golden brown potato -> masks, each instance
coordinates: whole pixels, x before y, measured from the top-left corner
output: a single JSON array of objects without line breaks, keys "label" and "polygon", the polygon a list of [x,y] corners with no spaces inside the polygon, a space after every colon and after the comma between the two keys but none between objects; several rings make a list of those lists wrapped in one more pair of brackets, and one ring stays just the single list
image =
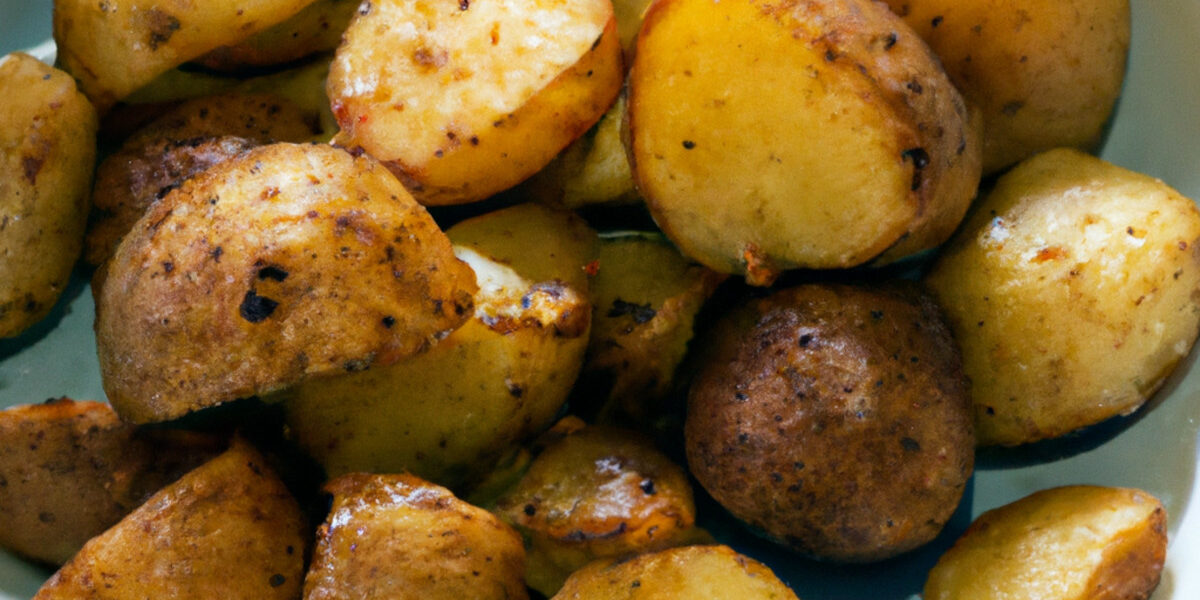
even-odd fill
[{"label": "golden brown potato", "polygon": [[521,578],[524,567],[524,553],[519,535],[489,512],[460,501],[447,490],[409,475],[370,475],[358,473],[342,476],[326,484],[326,490],[334,495],[331,513],[319,530],[316,551],[304,585],[304,600],[324,600],[360,598],[419,598],[425,600],[516,600],[529,598]]},{"label": "golden brown potato", "polygon": [[925,600],[1037,598],[1041,600],[1145,600],[1158,585],[1167,547],[1166,516],[1161,502],[1141,490],[1091,486],[1068,486],[1043,491],[980,515],[950,550],[944,554],[930,573],[924,591]]},{"label": "golden brown potato", "polygon": [[702,598],[713,600],[796,600],[796,596],[768,567],[725,546],[687,546],[646,554],[627,560],[598,561],[573,574],[553,600],[674,600],[684,598]]},{"label": "golden brown potato", "polygon": [[463,221],[448,231],[457,255],[473,268],[479,284],[474,314],[468,322],[422,354],[388,366],[339,377],[304,382],[286,395],[287,420],[293,438],[333,475],[357,471],[384,472],[409,471],[442,485],[461,490],[485,476],[494,464],[517,445],[546,428],[562,406],[582,364],[590,318],[585,265],[592,259],[595,233],[573,214],[536,205],[522,205]]},{"label": "golden brown potato", "polygon": [[945,309],[963,353],[965,370],[970,379],[979,444],[1015,445],[1052,437],[1137,409],[1158,388],[1195,341],[1200,324],[1196,290],[1200,284],[1200,213],[1192,202],[1156,179],[1133,173],[1074,150],[1055,150],[1027,160],[1002,178],[930,271],[926,281]]},{"label": "golden brown potato", "polygon": [[521,481],[496,502],[495,512],[518,528],[525,538],[529,566],[524,578],[529,586],[548,596],[555,594],[569,575],[596,558],[628,556],[693,541],[695,514],[692,492],[685,471],[657,450],[651,442],[628,430],[587,427],[569,434],[546,448],[533,461]]},{"label": "golden brown potato", "polygon": [[122,418],[137,423],[171,419],[200,408],[274,391],[309,377],[360,371],[375,365],[387,365],[424,350],[470,317],[475,283],[469,266],[454,258],[449,241],[388,171],[375,161],[328,146],[277,144],[257,148],[207,170],[171,192],[138,221],[106,266],[106,280],[96,295],[98,353],[105,392]]},{"label": "golden brown potato", "polygon": [[148,598],[291,600],[299,596],[307,538],[306,523],[298,504],[256,451],[245,442],[235,441],[231,449],[158,492],[117,524],[91,541],[41,587],[36,600],[95,598],[133,600]]},{"label": "golden brown potato", "polygon": [[1041,151],[1068,145],[1085,151],[1097,147],[1122,85],[1130,36],[1130,6],[1127,0],[885,0],[937,53],[950,77],[969,102],[979,105],[984,119],[983,172],[993,173]]},{"label": "golden brown potato", "polygon": [[839,562],[875,562],[932,541],[957,507],[973,468],[974,449],[969,400],[958,351],[935,303],[915,287],[897,284],[873,288],[812,284],[781,290],[727,315],[705,345],[711,349],[690,389],[685,430],[688,464],[696,478],[731,514],[803,554]]},{"label": "golden brown potato", "polygon": [[0,545],[39,562],[60,565],[70,559],[89,539],[104,532],[156,491],[222,451],[226,443],[220,437],[180,431],[137,431],[131,426],[120,422],[110,406],[96,402],[75,402],[64,398],[37,405],[19,406],[0,411]]},{"label": "golden brown potato", "polygon": [[314,0],[263,0],[256,2],[153,3],[142,0],[55,0],[53,26],[59,64],[79,81],[81,89],[102,112],[166,71],[222,46],[230,45],[293,16]]},{"label": "golden brown potato", "polygon": [[126,140],[119,150],[106,158],[97,169],[92,196],[92,209],[86,241],[85,258],[90,264],[98,265],[108,258],[124,236],[148,208],[188,178],[257,145],[278,141],[301,142],[312,138],[315,115],[310,115],[286,99],[267,94],[223,94],[200,98],[182,104],[156,119]]},{"label": "golden brown potato", "polygon": [[661,237],[632,234],[606,237],[601,243],[597,261],[598,269],[592,285],[593,328],[581,379],[586,382],[577,391],[601,404],[599,420],[629,421],[644,425],[662,411],[655,404],[672,390],[676,369],[683,360],[693,333],[693,321],[697,313],[725,276],[689,261]]},{"label": "golden brown potato", "polygon": [[615,99],[622,81],[621,57],[611,2],[605,0],[551,1],[539,3],[444,1],[414,3],[395,0],[375,0],[358,13],[347,30],[329,75],[328,93],[341,130],[335,141],[347,147],[360,147],[387,164],[424,205],[454,204],[479,200],[516,185],[546,165],[561,150],[595,123]]},{"label": "golden brown potato", "polygon": [[77,90],[71,77],[25,54],[15,53],[0,58],[0,148],[0,338],[15,336],[43,318],[52,308],[65,287],[81,250],[87,211],[87,193],[91,180],[96,149],[97,116],[92,106]]},{"label": "golden brown potato", "polygon": [[342,35],[359,5],[356,0],[315,0],[290,18],[256,34],[231,45],[219,47],[197,58],[194,62],[208,69],[219,71],[235,71],[248,68],[273,66],[295,61],[316,53],[333,51],[338,46]]},{"label": "golden brown potato", "polygon": [[684,254],[716,270],[745,276],[751,284],[768,284],[784,269],[849,267],[869,261],[892,247],[888,260],[941,243],[965,213],[979,180],[979,144],[964,102],[924,43],[885,6],[866,0],[818,0],[764,8],[754,3],[669,0],[653,3],[643,23],[628,84],[628,116],[634,179],[658,223]]}]

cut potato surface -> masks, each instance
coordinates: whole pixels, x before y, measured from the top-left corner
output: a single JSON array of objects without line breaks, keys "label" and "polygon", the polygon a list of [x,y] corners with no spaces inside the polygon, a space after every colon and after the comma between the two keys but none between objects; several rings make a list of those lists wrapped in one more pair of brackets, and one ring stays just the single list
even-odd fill
[{"label": "cut potato surface", "polygon": [[423,208],[415,203],[391,173],[376,162],[329,146],[277,144],[257,148],[208,170],[171,192],[135,224],[106,266],[103,286],[97,292],[97,336],[102,379],[108,397],[126,421],[145,422],[171,419],[200,408],[278,390],[312,376],[359,371],[414,355],[455,329],[470,316],[475,282],[469,267],[454,257],[449,242]]},{"label": "cut potato surface", "polygon": [[342,131],[335,140],[343,146],[363,148],[393,169],[423,204],[451,204],[478,200],[515,185],[546,165],[558,152],[596,122],[616,97],[622,78],[620,51],[611,2],[603,0],[552,0],[544,2],[441,0],[375,0],[363,4],[338,50],[328,81],[328,94]]}]

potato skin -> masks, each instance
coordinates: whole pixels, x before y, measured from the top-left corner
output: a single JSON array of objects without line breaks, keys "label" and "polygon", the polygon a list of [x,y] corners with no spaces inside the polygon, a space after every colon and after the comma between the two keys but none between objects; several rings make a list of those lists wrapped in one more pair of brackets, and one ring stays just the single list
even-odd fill
[{"label": "potato skin", "polygon": [[39,562],[57,565],[65,563],[90,539],[104,532],[155,492],[224,450],[226,442],[218,436],[167,430],[153,432],[139,431],[120,421],[109,405],[96,402],[76,402],[64,398],[40,404],[19,406],[0,411],[0,513],[0,545]]},{"label": "potato skin", "polygon": [[36,594],[35,600],[80,599],[136,600],[145,598],[290,600],[300,595],[308,528],[298,504],[257,451],[243,441],[236,440],[230,449],[160,491],[106,532],[88,542],[81,551],[49,579]]},{"label": "potato skin", "polygon": [[879,561],[916,547],[934,538],[956,508],[973,468],[974,446],[967,393],[958,351],[932,299],[907,285],[874,289],[834,285],[809,284],[776,292],[727,316],[706,345],[712,348],[690,390],[685,435],[689,467],[701,484],[730,512],[754,528],[806,555],[841,562]]},{"label": "potato skin", "polygon": [[524,553],[519,535],[492,514],[457,499],[447,490],[410,475],[369,475],[360,473],[344,475],[328,483],[325,489],[334,495],[331,513],[319,530],[316,551],[304,585],[304,600],[329,600],[341,598],[417,598],[433,600],[519,600],[529,598],[522,580]]},{"label": "potato skin", "polygon": [[968,101],[979,106],[984,119],[983,173],[995,173],[1038,152],[1065,146],[1091,151],[1097,146],[1122,86],[1130,37],[1130,6],[1128,0],[885,0],[938,54],[949,76]]},{"label": "potato skin", "polygon": [[930,572],[923,592],[925,600],[1035,598],[1046,600],[1146,600],[1158,585],[1167,550],[1166,513],[1160,501],[1145,492],[1133,489],[1092,486],[1066,486],[1042,491],[980,515]]},{"label": "potato skin", "polygon": [[257,148],[216,166],[171,192],[137,223],[106,266],[107,277],[98,293],[96,327],[102,379],[107,395],[123,419],[138,423],[171,419],[200,408],[280,389],[307,377],[359,370],[391,363],[422,350],[470,317],[475,282],[469,267],[454,258],[448,241],[422,207],[415,203],[395,178],[377,162],[329,146],[277,144]]},{"label": "potato skin", "polygon": [[687,546],[645,554],[629,559],[598,561],[573,574],[553,600],[673,600],[681,598],[705,598],[713,600],[796,600],[796,595],[764,565],[725,546]]},{"label": "potato skin", "polygon": [[219,71],[237,71],[249,68],[275,66],[298,60],[315,53],[333,51],[339,44],[342,34],[360,4],[354,0],[314,0],[302,10],[286,20],[234,44],[219,47],[197,58],[194,62],[208,69]]},{"label": "potato skin", "polygon": [[0,96],[6,99],[0,106],[0,338],[16,336],[49,313],[68,282],[71,270],[81,251],[87,210],[87,196],[94,167],[98,121],[94,108],[78,90],[70,76],[25,54],[16,53],[0,58]]},{"label": "potato skin", "polygon": [[1188,351],[1200,330],[1200,214],[1193,202],[1158,180],[1122,169],[1075,150],[1058,149],[1027,160],[1004,176],[933,266],[925,281],[944,308],[964,355],[964,370],[971,379],[977,437],[980,445],[1014,445],[1050,438],[1135,410],[1149,398]]},{"label": "potato skin", "polygon": [[668,0],[652,4],[642,25],[628,87],[628,126],[634,178],[658,224],[686,255],[718,271],[745,276],[751,284],[768,284],[783,270],[797,268],[842,268],[864,263],[895,246],[888,260],[940,243],[962,217],[979,181],[978,146],[965,103],[922,40],[884,6],[865,0],[784,1],[777,3]]}]

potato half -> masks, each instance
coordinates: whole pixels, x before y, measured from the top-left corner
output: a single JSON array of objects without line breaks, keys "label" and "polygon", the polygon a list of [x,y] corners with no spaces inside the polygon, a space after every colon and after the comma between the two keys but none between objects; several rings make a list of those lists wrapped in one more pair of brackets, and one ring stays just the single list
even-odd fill
[{"label": "potato half", "polygon": [[1167,548],[1166,513],[1158,499],[1140,490],[1092,486],[1066,486],[1042,491],[979,516],[930,572],[924,590],[924,600],[1037,598],[1043,600],[1142,600],[1149,597],[1159,582]]},{"label": "potato half", "polygon": [[1036,153],[1065,145],[1089,151],[1097,146],[1121,89],[1130,37],[1130,2],[1126,0],[885,0],[938,54],[950,77],[966,98],[980,108],[984,120],[983,172],[994,173]]},{"label": "potato half", "polygon": [[768,284],[784,269],[848,267],[866,262],[898,244],[889,259],[939,244],[962,218],[979,179],[979,144],[964,102],[922,40],[884,6],[867,0],[821,0],[764,5],[746,1],[669,0],[653,3],[643,23],[628,84],[628,116],[634,177],[657,222],[685,254],[718,271],[744,275],[750,283]]},{"label": "potato half", "polygon": [[347,598],[418,598],[432,600],[521,600],[528,597],[522,578],[525,557],[519,534],[488,512],[457,499],[450,491],[410,475],[370,475],[358,473],[342,476],[328,483],[325,489],[333,495],[332,512],[320,528],[312,565],[304,583],[304,600],[329,600]]},{"label": "potato half", "polygon": [[361,147],[392,168],[423,204],[453,204],[479,200],[517,184],[546,165],[565,146],[586,131],[614,101],[622,81],[621,57],[611,2],[604,0],[552,0],[544,2],[444,0],[375,0],[364,5],[347,30],[329,75],[328,93],[341,130],[335,141],[347,147]]},{"label": "potato half", "polygon": [[88,198],[96,151],[97,116],[92,106],[79,91],[70,76],[25,54],[15,53],[0,58],[0,152],[0,339],[17,335],[46,316],[62,293],[82,248]]},{"label": "potato half", "polygon": [[978,442],[984,445],[1014,445],[1054,437],[1139,408],[1188,352],[1200,331],[1200,213],[1193,202],[1158,180],[1126,170],[1074,150],[1054,150],[1030,159],[1003,176],[927,275],[927,284],[944,308],[964,356],[964,369],[970,378]]},{"label": "potato half", "polygon": [[98,353],[105,392],[123,419],[138,423],[171,419],[206,406],[275,391],[312,376],[361,371],[375,365],[387,365],[425,349],[470,318],[475,282],[469,267],[454,257],[448,239],[391,174],[377,162],[330,146],[278,144],[256,148],[204,172],[171,192],[136,223],[107,264],[106,278],[96,297]]}]

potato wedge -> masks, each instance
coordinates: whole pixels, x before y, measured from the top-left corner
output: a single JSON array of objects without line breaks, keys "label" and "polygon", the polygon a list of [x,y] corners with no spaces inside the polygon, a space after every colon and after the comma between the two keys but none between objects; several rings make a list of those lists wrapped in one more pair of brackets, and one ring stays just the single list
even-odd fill
[{"label": "potato wedge", "polygon": [[425,600],[516,600],[529,598],[521,578],[525,556],[518,534],[488,512],[459,500],[447,490],[409,475],[347,474],[328,483],[325,489],[334,496],[330,515],[320,529],[312,566],[305,580],[304,600],[328,600],[348,598],[419,598]]},{"label": "potato wedge", "polygon": [[55,0],[53,26],[59,64],[79,81],[80,88],[102,112],[164,72],[222,46],[230,45],[293,16],[314,0],[265,0],[249,3],[156,3],[143,0]]},{"label": "potato wedge", "polygon": [[563,588],[552,600],[673,600],[683,598],[702,598],[713,600],[796,600],[796,596],[768,567],[725,546],[687,546],[646,554],[627,560],[597,561],[569,577]]},{"label": "potato wedge", "polygon": [[121,422],[109,405],[96,402],[76,402],[64,398],[42,404],[19,406],[0,411],[0,546],[37,561],[55,565],[66,563],[90,538],[100,534],[144,502],[153,493],[224,450],[226,444],[222,437],[181,431],[139,431]]},{"label": "potato wedge", "polygon": [[525,579],[528,585],[548,597],[556,593],[570,574],[598,558],[629,556],[691,542],[699,536],[694,533],[695,512],[692,491],[685,471],[656,449],[652,442],[631,431],[598,427],[588,427],[571,433],[548,446],[533,461],[523,478],[496,502],[495,513],[516,526],[526,541],[528,564]]},{"label": "potato wedge", "polygon": [[388,165],[423,205],[455,204],[479,200],[516,185],[549,163],[559,151],[590,128],[614,101],[622,82],[621,57],[611,2],[603,0],[556,0],[545,2],[429,0],[418,2],[375,0],[360,11],[347,30],[329,75],[328,92],[341,131],[335,139],[339,145],[362,148]]},{"label": "potato wedge", "polygon": [[343,33],[360,3],[354,0],[314,0],[303,9],[288,19],[239,42],[214,49],[194,60],[196,64],[215,71],[235,71],[279,65],[299,60],[313,54],[334,51],[340,42]]},{"label": "potato wedge", "polygon": [[1141,490],[1092,486],[1069,486],[1045,490],[980,515],[930,572],[924,590],[924,600],[1037,598],[1043,600],[1128,600],[1149,598],[1159,582],[1167,548],[1165,509],[1157,499]]},{"label": "potato wedge", "polygon": [[396,179],[377,162],[329,146],[277,144],[257,148],[208,170],[174,190],[138,221],[107,264],[105,284],[98,290],[96,327],[102,379],[107,395],[123,419],[137,423],[167,420],[204,407],[275,391],[309,377],[356,371],[391,363],[422,351],[470,317],[476,285],[468,266],[454,258],[449,243],[423,208],[413,201]]},{"label": "potato wedge", "polygon": [[1003,177],[928,273],[927,284],[945,310],[963,354],[964,369],[971,380],[976,430],[980,445],[1015,445],[1057,436],[1137,409],[1150,397],[1189,350],[1200,332],[1200,213],[1194,203],[1160,181],[1118,167],[1075,150],[1050,150],[1024,162]]},{"label": "potato wedge", "polygon": [[147,502],[110,529],[87,543],[82,550],[46,582],[35,596],[36,600],[94,598],[129,600],[149,598],[290,600],[300,595],[305,551],[308,543],[307,524],[297,503],[256,450],[246,443],[237,440],[229,450],[155,494]]},{"label": "potato wedge", "polygon": [[81,250],[87,210],[87,195],[95,162],[97,121],[95,110],[78,90],[70,76],[25,54],[17,53],[0,58],[0,117],[0,338],[13,337],[47,316],[65,287]]},{"label": "potato wedge", "polygon": [[707,0],[669,0],[653,3],[643,23],[628,84],[628,117],[634,178],[656,221],[684,254],[720,272],[744,275],[751,284],[767,285],[783,270],[797,268],[840,268],[861,264],[902,243],[889,259],[940,243],[966,211],[979,180],[978,142],[964,102],[919,36],[883,6],[868,0],[826,0],[765,6],[747,2],[711,2]]},{"label": "potato wedge", "polygon": [[1121,90],[1131,32],[1129,0],[885,0],[938,54],[949,76],[968,101],[980,107],[984,120],[983,173],[994,173],[1039,152],[1065,146],[1094,151]]},{"label": "potato wedge", "polygon": [[294,439],[333,475],[357,471],[386,472],[408,471],[450,488],[461,489],[483,478],[502,457],[520,443],[548,427],[566,399],[584,358],[590,315],[584,267],[591,258],[596,235],[575,215],[536,205],[522,205],[463,222],[448,230],[457,255],[474,269],[479,285],[473,318],[424,353],[389,366],[333,378],[304,382],[285,395],[288,425]]}]

